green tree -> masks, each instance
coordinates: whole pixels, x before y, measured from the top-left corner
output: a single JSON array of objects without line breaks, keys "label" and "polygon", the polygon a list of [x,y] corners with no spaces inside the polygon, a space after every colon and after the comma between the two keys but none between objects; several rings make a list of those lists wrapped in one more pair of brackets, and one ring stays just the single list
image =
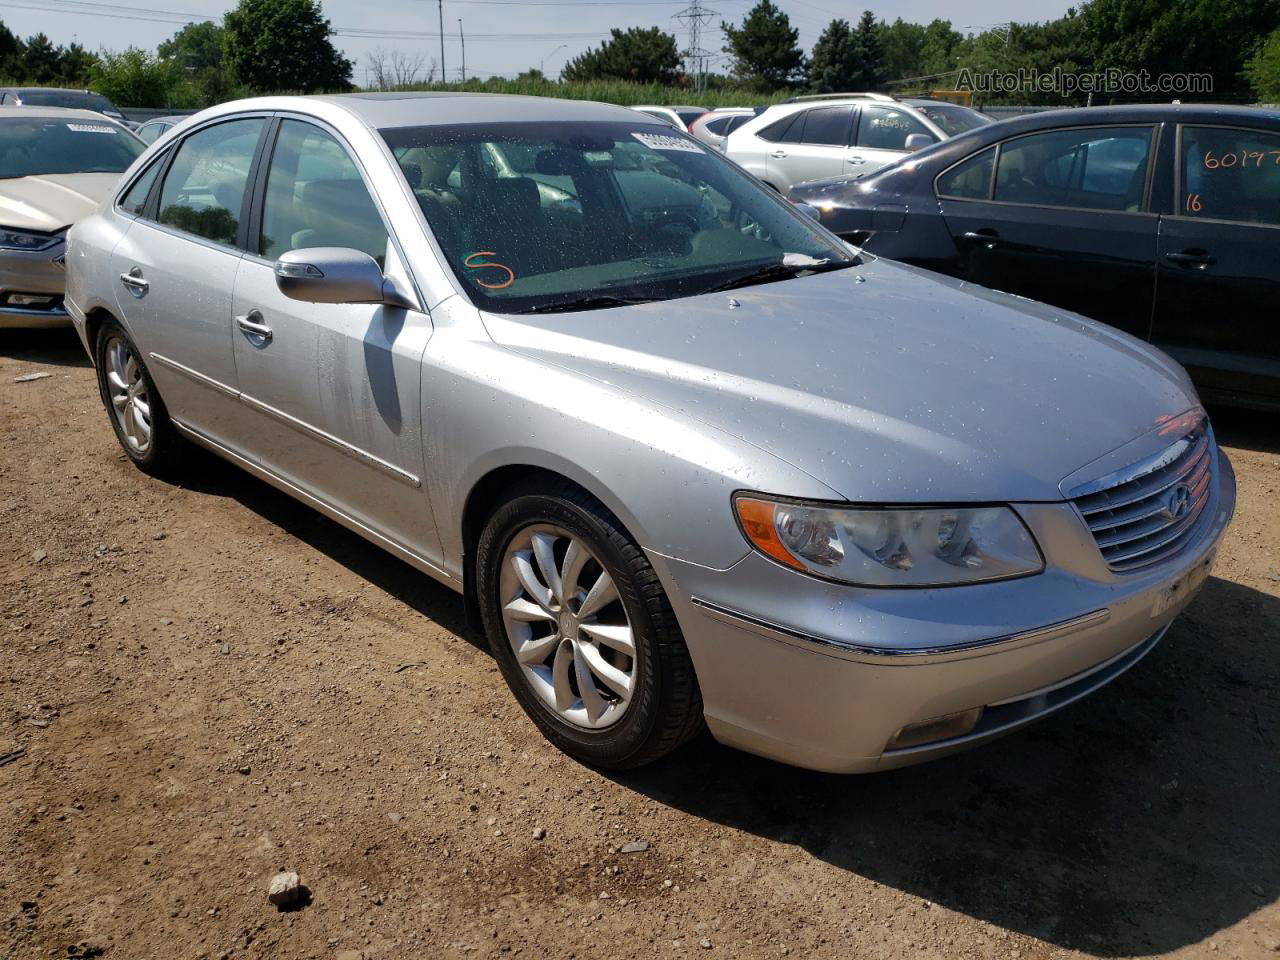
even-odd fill
[{"label": "green tree", "polygon": [[188,24],[170,38],[160,43],[156,51],[161,59],[172,62],[188,72],[223,67],[224,32],[221,27],[210,21],[205,22]]},{"label": "green tree", "polygon": [[225,45],[223,57],[233,76],[241,83],[257,91],[333,91],[350,89],[352,65],[332,44],[333,29],[315,0],[240,0],[239,5],[224,16]]},{"label": "green tree", "polygon": [[598,48],[591,48],[569,61],[562,71],[561,78],[572,83],[604,79],[618,79],[641,83],[673,83],[679,75],[680,57],[675,37],[655,27],[648,28],[610,29],[611,37]]},{"label": "green tree", "polygon": [[808,85],[816,93],[828,93],[854,90],[854,79],[859,73],[859,52],[854,33],[845,19],[834,19],[827,25],[814,47],[808,65]]},{"label": "green tree", "polygon": [[104,51],[91,68],[91,87],[120,107],[164,108],[171,105],[170,94],[175,78],[172,66],[140,48],[130,48],[119,52]]},{"label": "green tree", "polygon": [[21,56],[22,70],[21,80],[30,84],[50,84],[59,79],[61,71],[61,59],[59,51],[44,33],[40,33],[28,38],[24,45]]},{"label": "green tree", "polygon": [[1250,84],[1255,95],[1260,101],[1272,103],[1280,102],[1280,28],[1271,33],[1253,57],[1245,64],[1244,73]]},{"label": "green tree", "polygon": [[850,80],[855,90],[873,90],[881,86],[886,80],[885,56],[880,38],[880,26],[874,14],[869,10],[864,12],[854,32],[854,40],[859,68]]},{"label": "green tree", "polygon": [[884,69],[889,79],[901,79],[923,75],[925,71],[923,65],[923,50],[926,40],[926,28],[920,24],[908,22],[899,17],[891,24],[882,24],[880,32],[881,43],[884,55]]},{"label": "green tree", "polygon": [[722,21],[722,29],[729,41],[723,49],[733,57],[732,70],[737,77],[762,90],[771,90],[790,86],[802,75],[806,59],[797,44],[798,30],[791,27],[789,17],[769,0],[760,0],[749,12],[739,28]]}]

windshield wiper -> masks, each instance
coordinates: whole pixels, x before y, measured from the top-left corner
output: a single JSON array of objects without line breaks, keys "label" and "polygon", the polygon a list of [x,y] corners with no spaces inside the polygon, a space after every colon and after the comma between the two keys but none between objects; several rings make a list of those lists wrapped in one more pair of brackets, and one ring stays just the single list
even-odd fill
[{"label": "windshield wiper", "polygon": [[742,287],[846,268],[855,265],[855,260],[837,261],[822,260],[809,264],[790,264],[783,262],[775,262],[764,265],[698,292],[704,294],[720,292]]},{"label": "windshield wiper", "polygon": [[533,314],[582,311],[640,304],[652,302],[666,298],[656,297],[624,297],[612,295],[595,295],[585,297],[535,306],[519,312],[523,314]]}]

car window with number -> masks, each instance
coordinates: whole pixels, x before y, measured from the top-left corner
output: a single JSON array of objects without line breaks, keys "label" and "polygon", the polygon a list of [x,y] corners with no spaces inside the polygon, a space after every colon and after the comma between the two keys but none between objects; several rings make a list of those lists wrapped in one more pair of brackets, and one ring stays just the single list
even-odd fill
[{"label": "car window with number", "polygon": [[861,114],[855,145],[871,149],[906,151],[906,137],[917,134],[923,134],[936,141],[937,137],[916,117],[901,109],[874,104],[863,104]]},{"label": "car window with number", "polygon": [[1280,134],[1229,128],[1184,126],[1181,132],[1181,193],[1179,213],[1184,216],[1274,225],[1280,225]]},{"label": "car window with number", "polygon": [[259,136],[265,122],[264,118],[246,118],[221,123],[195,132],[182,141],[162,185],[159,206],[159,222],[218,243],[235,245],[244,194]]},{"label": "car window with number", "polygon": [[287,119],[281,123],[269,166],[263,205],[261,233],[256,252],[271,260],[290,250],[312,247],[343,247],[366,253],[383,266],[389,234],[358,170],[345,148],[329,133],[313,124]]},{"label": "car window with number", "polygon": [[1140,211],[1143,204],[1152,136],[1151,127],[1103,127],[1052,131],[1020,137],[1002,144],[997,163],[994,199],[998,201],[1086,209],[1132,212]]}]

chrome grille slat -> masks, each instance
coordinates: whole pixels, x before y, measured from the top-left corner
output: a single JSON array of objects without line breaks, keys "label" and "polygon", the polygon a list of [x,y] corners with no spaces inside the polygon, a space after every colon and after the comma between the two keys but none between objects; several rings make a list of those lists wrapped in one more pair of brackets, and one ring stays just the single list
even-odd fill
[{"label": "chrome grille slat", "polygon": [[[1078,497],[1074,502],[1093,535],[1110,569],[1115,572],[1129,572],[1149,566],[1176,553],[1197,526],[1211,497],[1213,445],[1207,426],[1170,446],[1185,448],[1174,452],[1159,467],[1108,488]],[[1189,509],[1182,517],[1174,517],[1169,513],[1170,501],[1182,484],[1189,490]]]}]

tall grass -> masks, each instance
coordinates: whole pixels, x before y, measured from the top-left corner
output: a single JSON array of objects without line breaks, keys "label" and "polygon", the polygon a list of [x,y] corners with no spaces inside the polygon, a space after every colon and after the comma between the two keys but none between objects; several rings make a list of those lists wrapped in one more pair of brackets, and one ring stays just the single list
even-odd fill
[{"label": "tall grass", "polygon": [[496,93],[598,101],[627,106],[643,104],[666,105],[688,105],[709,107],[726,106],[752,106],[782,102],[790,94],[786,92],[762,94],[740,89],[718,89],[698,93],[678,87],[656,84],[638,84],[621,81],[602,81],[579,83],[559,83],[548,80],[491,78],[483,81],[475,80],[462,84],[417,84],[400,89],[413,90]]}]

